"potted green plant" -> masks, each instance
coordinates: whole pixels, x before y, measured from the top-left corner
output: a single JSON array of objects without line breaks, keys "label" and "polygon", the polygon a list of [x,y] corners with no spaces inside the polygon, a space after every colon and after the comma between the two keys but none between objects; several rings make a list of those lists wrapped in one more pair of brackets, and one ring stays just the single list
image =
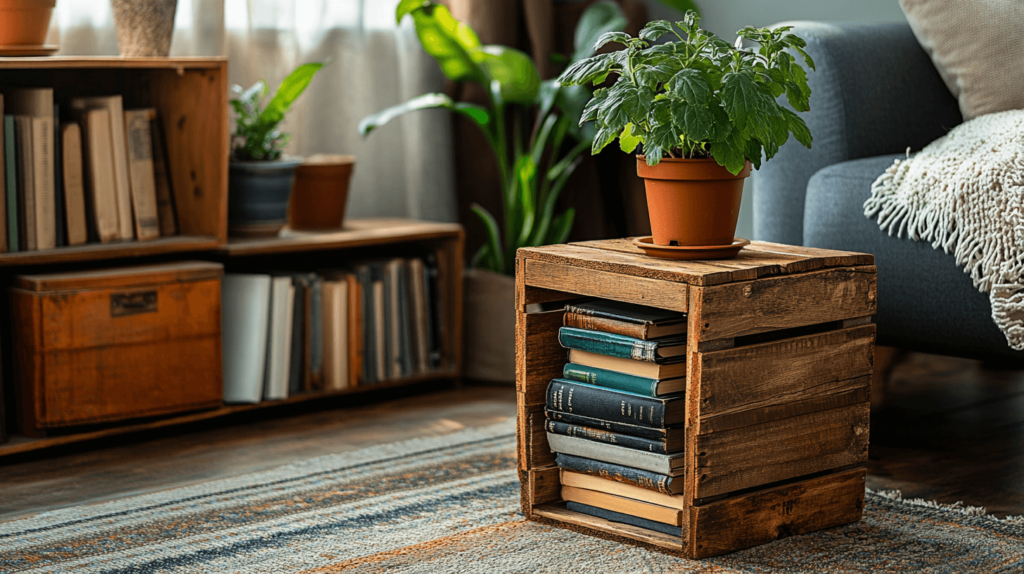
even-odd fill
[{"label": "potted green plant", "polygon": [[[614,76],[614,84],[595,91],[580,120],[598,126],[592,149],[595,154],[617,138],[622,150],[630,154],[642,146],[643,154],[638,156],[638,175],[644,178],[653,236],[645,245],[664,246],[699,253],[703,259],[717,250],[725,257],[738,251],[734,237],[744,178],[763,161],[772,158],[791,134],[802,144],[810,148],[812,137],[802,118],[777,100],[783,93],[796,112],[808,112],[810,92],[805,72],[789,49],[801,56],[804,63],[813,70],[813,60],[804,52],[805,42],[784,26],[773,29],[747,27],[739,31],[735,46],[698,27],[700,16],[689,10],[681,22],[655,21],[647,24],[636,39],[622,32],[609,32],[598,39],[595,49],[613,42],[624,45],[621,50],[597,55],[574,63],[558,79],[565,85],[603,84]],[[758,43],[757,50],[741,48],[743,38]],[[655,43],[666,36],[670,41]]]},{"label": "potted green plant", "polygon": [[[464,377],[480,380],[509,381],[514,380],[514,293],[515,251],[521,247],[561,243],[569,237],[575,213],[572,207],[557,215],[554,210],[560,193],[590,147],[597,130],[591,125],[580,126],[579,119],[591,92],[583,86],[563,86],[554,80],[542,81],[533,61],[524,53],[506,46],[482,45],[472,28],[454,19],[447,7],[428,0],[401,0],[396,11],[396,22],[410,15],[424,50],[434,57],[449,80],[478,83],[488,95],[488,106],[455,101],[444,93],[426,94],[363,118],[358,128],[364,136],[405,113],[426,109],[444,108],[468,118],[480,129],[491,146],[501,177],[502,212],[497,218],[479,205],[471,206],[486,230],[487,242],[472,256],[473,267],[465,275]],[[574,50],[567,62],[575,62],[593,55],[595,41],[606,32],[623,29],[627,22],[618,6],[608,1],[592,3],[582,14],[575,30]]]},{"label": "potted green plant", "polygon": [[266,106],[261,108],[261,102],[267,94],[267,85],[262,79],[246,90],[236,85],[232,89],[236,96],[230,103],[237,115],[229,166],[229,234],[241,236],[257,236],[276,235],[286,223],[290,194],[296,169],[302,162],[302,158],[281,155],[282,149],[291,137],[277,128],[296,99],[305,91],[315,74],[323,67],[323,63],[309,63],[300,66],[284,79]]}]

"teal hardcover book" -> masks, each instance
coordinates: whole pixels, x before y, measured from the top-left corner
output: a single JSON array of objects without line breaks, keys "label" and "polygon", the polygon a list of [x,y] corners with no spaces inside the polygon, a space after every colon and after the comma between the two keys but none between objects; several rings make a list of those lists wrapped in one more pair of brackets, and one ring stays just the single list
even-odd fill
[{"label": "teal hardcover book", "polygon": [[686,336],[682,335],[653,340],[644,340],[613,333],[568,327],[560,327],[559,332],[559,342],[564,347],[604,355],[649,362],[658,363],[677,357],[684,356],[686,351]]},{"label": "teal hardcover book", "polygon": [[661,380],[643,377],[600,368],[571,363],[567,363],[563,369],[563,378],[595,385],[642,396],[657,397],[668,395],[685,391],[685,377]]},{"label": "teal hardcover book", "polygon": [[17,158],[15,126],[14,115],[3,115],[3,131],[5,156],[5,179],[4,186],[6,195],[8,244],[8,252],[20,252],[18,219]]}]

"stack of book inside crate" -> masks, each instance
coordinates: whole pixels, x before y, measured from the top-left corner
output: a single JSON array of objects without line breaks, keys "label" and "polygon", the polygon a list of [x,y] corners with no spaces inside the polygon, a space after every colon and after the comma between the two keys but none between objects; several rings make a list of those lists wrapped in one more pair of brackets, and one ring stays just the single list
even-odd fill
[{"label": "stack of book inside crate", "polygon": [[552,380],[547,389],[545,424],[549,443],[561,472],[561,497],[571,510],[664,533],[679,535],[684,504],[681,496],[683,467],[686,366],[686,316],[682,313],[605,300],[594,300],[567,306],[559,336],[559,343],[569,351],[562,378]]}]

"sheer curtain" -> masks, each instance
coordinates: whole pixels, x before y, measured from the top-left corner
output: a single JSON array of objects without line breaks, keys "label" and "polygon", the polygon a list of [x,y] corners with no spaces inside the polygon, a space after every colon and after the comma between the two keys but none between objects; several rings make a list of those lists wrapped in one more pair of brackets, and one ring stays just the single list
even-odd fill
[{"label": "sheer curtain", "polygon": [[[316,78],[282,125],[293,137],[285,152],[302,156],[317,153],[354,154],[357,158],[349,201],[350,217],[389,216],[444,221],[456,221],[450,119],[446,111],[434,110],[406,116],[362,139],[357,132],[358,121],[365,115],[429,91],[441,91],[445,81],[435,62],[421,50],[410,20],[396,27],[394,13],[398,0],[179,0],[171,56],[228,55],[230,82],[246,86],[263,77],[273,89],[297,65],[311,61],[332,61]],[[58,1],[49,43],[61,45],[60,55],[114,55],[118,53],[109,0],[62,0]]]}]

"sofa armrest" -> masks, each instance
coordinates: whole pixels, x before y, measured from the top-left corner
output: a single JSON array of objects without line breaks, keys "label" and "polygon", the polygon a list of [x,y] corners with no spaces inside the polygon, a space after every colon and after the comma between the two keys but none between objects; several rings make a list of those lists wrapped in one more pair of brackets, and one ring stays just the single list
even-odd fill
[{"label": "sofa armrest", "polygon": [[930,59],[917,42],[908,24],[839,24],[796,22],[792,31],[807,41],[807,52],[815,59],[816,71],[807,70],[811,89],[810,112],[802,114],[813,135],[812,149],[808,150],[792,139],[753,176],[754,235],[756,239],[799,245],[803,243],[804,200],[808,179],[822,167],[849,160],[919,149],[947,132],[962,121],[957,102],[945,86]]}]

